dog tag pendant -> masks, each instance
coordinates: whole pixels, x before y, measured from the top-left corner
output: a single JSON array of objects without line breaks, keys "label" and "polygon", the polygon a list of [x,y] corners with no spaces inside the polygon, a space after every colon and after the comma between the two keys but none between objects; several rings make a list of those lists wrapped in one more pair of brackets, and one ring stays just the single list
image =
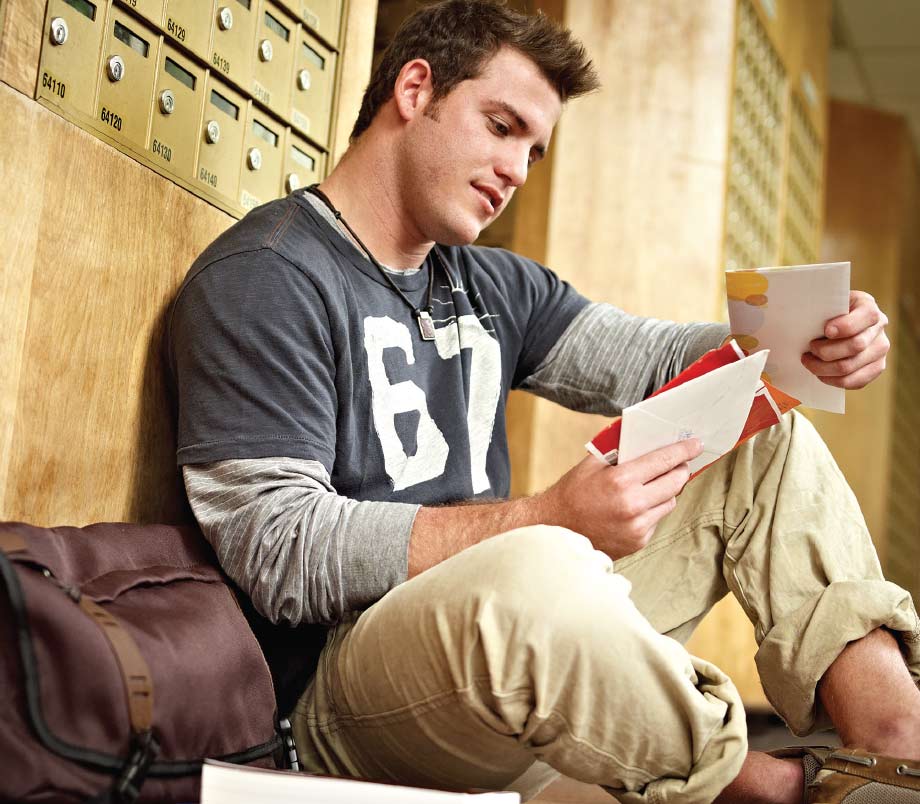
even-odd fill
[{"label": "dog tag pendant", "polygon": [[420,332],[421,338],[426,341],[435,341],[435,327],[429,311],[425,310],[418,310],[416,314]]}]

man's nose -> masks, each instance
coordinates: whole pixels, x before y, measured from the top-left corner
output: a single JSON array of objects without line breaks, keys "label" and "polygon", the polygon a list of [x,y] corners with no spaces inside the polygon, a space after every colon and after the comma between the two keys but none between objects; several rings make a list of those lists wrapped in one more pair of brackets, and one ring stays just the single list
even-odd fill
[{"label": "man's nose", "polygon": [[502,153],[496,168],[496,172],[505,179],[508,184],[514,187],[523,185],[527,178],[529,163],[529,149],[515,148],[509,148]]}]

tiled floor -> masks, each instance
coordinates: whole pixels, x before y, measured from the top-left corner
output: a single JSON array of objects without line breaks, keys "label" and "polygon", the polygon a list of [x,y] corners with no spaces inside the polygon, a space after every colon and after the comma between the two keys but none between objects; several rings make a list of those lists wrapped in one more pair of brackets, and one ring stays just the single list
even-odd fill
[{"label": "tiled floor", "polygon": [[[787,730],[781,720],[775,715],[766,713],[748,713],[749,747],[754,750],[764,751],[785,746],[800,745],[823,745],[838,746],[839,741],[833,732],[819,733],[803,739],[796,738]],[[543,804],[610,804],[614,800],[597,786],[583,784],[567,778],[561,778],[549,787],[533,801]]]}]

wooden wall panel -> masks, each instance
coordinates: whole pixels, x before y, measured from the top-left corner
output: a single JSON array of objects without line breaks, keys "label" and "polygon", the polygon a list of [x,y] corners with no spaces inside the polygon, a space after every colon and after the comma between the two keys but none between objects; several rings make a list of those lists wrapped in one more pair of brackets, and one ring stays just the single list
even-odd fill
[{"label": "wooden wall panel", "polygon": [[740,605],[732,595],[728,595],[712,608],[686,645],[689,652],[715,663],[732,679],[748,711],[770,711],[771,707],[763,691],[754,659],[757,648],[753,627]]},{"label": "wooden wall panel", "polygon": [[753,0],[753,5],[763,22],[787,70],[791,87],[801,90],[803,77],[806,72],[814,84],[817,104],[808,107],[812,120],[822,137],[826,127],[827,76],[827,56],[830,44],[832,0],[775,0],[775,15],[766,14],[761,0]]},{"label": "wooden wall panel", "polygon": [[[603,86],[599,93],[572,101],[564,113],[553,142],[544,261],[593,300],[611,302],[631,312],[678,320],[712,320],[717,313],[714,304],[721,279],[719,265],[726,160],[734,5],[720,0],[690,3],[673,0],[633,4],[601,0],[591,3],[566,3],[564,21],[585,44],[598,67]],[[527,470],[531,489],[543,488],[584,455],[583,445],[606,420],[569,413],[540,400],[534,404]]]},{"label": "wooden wall panel", "polygon": [[913,150],[911,154],[911,166],[909,170],[904,207],[905,212],[902,222],[902,236],[901,283],[900,292],[905,325],[913,326],[916,335],[920,336],[920,164],[917,151]]},{"label": "wooden wall panel", "polygon": [[780,39],[783,44],[787,66],[790,75],[793,81],[799,81],[803,73],[807,71],[810,75],[821,98],[827,98],[828,76],[828,62],[827,55],[830,49],[832,5],[831,0],[811,0],[805,4],[797,0],[784,0],[784,19]]},{"label": "wooden wall panel", "polygon": [[[851,286],[871,292],[892,320],[891,335],[896,336],[905,204],[912,169],[912,147],[907,127],[902,118],[851,104],[833,102],[830,114],[825,233],[822,248],[822,261],[852,260]],[[869,388],[847,394],[847,412],[844,417],[817,412],[811,417],[830,447],[857,496],[881,554],[884,555],[887,520],[887,497],[894,374],[887,372]]]},{"label": "wooden wall panel", "polygon": [[[10,210],[17,220],[17,226],[0,225],[0,258],[3,262],[0,272],[0,329],[4,333],[0,340],[0,490],[6,486],[21,372],[21,361],[28,318],[33,271],[38,234],[38,224],[43,203],[44,171],[47,166],[45,158],[30,148],[30,142],[48,140],[48,118],[27,118],[15,124],[15,136],[6,136],[5,130],[14,124],[15,118],[5,114],[0,120],[3,133],[0,137],[0,180],[4,189],[4,210]],[[0,100],[4,109],[17,108],[12,90],[0,83]],[[31,165],[32,173],[40,180],[28,182],[9,180],[17,175],[24,162]]]},{"label": "wooden wall panel", "polygon": [[[547,262],[547,244],[549,232],[549,206],[547,201],[550,197],[555,158],[548,158],[538,163],[531,169],[527,182],[513,200],[513,209],[506,210],[514,217],[509,217],[510,239],[498,243],[507,246],[513,251],[542,263]],[[510,394],[506,415],[512,472],[511,492],[513,496],[525,495],[539,489],[537,483],[543,482],[542,478],[534,479],[536,463],[532,459],[536,434],[533,429],[536,424],[538,406],[547,404],[528,393],[515,391]]]},{"label": "wooden wall panel", "polygon": [[33,96],[36,86],[45,8],[45,3],[34,0],[3,0],[3,7],[0,11],[0,71],[0,80],[30,97]]},{"label": "wooden wall panel", "polygon": [[906,589],[912,594],[915,604],[920,603],[920,410],[915,402],[920,394],[920,333],[916,328],[917,320],[910,317],[906,305],[902,305],[899,325],[895,334],[890,370],[895,372],[895,392],[892,419],[892,438],[888,479],[888,530],[885,542],[885,561],[884,566],[886,577]]},{"label": "wooden wall panel", "polygon": [[369,79],[373,54],[377,6],[377,0],[348,0],[342,24],[344,29],[342,38],[343,56],[340,67],[334,124],[333,124],[331,152],[327,172],[331,170],[347,149],[350,132],[357,117],[364,91]]},{"label": "wooden wall panel", "polygon": [[0,231],[4,265],[3,327],[13,338],[3,339],[4,374],[0,516],[44,524],[81,524],[97,520],[180,521],[187,517],[175,469],[171,417],[160,354],[163,310],[194,258],[233,219],[17,93],[0,85],[0,185],[17,194]]},{"label": "wooden wall panel", "polygon": [[[174,442],[161,348],[164,310],[193,259],[233,219],[32,101],[40,53],[45,3],[31,0],[0,0],[0,182],[8,195],[0,235],[4,263],[0,281],[0,322],[8,336],[0,340],[0,517],[23,519],[39,524],[81,524],[105,519],[135,521],[184,521],[189,519],[174,462]],[[347,5],[340,77],[340,119],[354,116],[368,76],[377,0],[352,0]],[[347,143],[347,136],[336,139],[337,155]]]}]

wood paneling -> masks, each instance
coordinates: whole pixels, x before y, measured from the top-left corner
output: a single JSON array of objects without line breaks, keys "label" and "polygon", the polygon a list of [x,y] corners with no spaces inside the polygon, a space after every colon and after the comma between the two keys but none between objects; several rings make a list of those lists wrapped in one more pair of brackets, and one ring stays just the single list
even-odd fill
[{"label": "wood paneling", "polygon": [[[889,333],[894,341],[899,323],[898,303],[900,294],[905,230],[910,184],[915,181],[911,141],[906,123],[899,117],[851,104],[833,102],[830,115],[825,234],[822,247],[822,261],[852,260],[851,286],[870,292],[893,321]],[[884,556],[887,525],[887,500],[894,375],[889,371],[864,391],[847,393],[847,412],[844,417],[816,412],[812,417],[856,493],[880,552]],[[910,265],[906,275],[916,271],[916,265]]]},{"label": "wood paneling", "polygon": [[45,3],[34,0],[3,0],[0,16],[0,74],[0,80],[32,98],[36,87],[44,17]]},{"label": "wood paneling", "polygon": [[920,339],[914,326],[907,319],[908,309],[902,304],[900,321],[893,345],[893,358],[889,363],[895,374],[895,393],[892,420],[892,439],[888,477],[888,530],[885,542],[885,568],[886,577],[909,591],[916,605],[920,600],[920,410],[915,402],[920,394]]},{"label": "wood paneling", "polygon": [[342,38],[343,46],[343,57],[341,61],[330,157],[327,172],[331,171],[348,147],[350,133],[358,114],[366,85],[370,76],[373,53],[377,6],[376,0],[350,0],[346,6],[343,20],[344,34]]},{"label": "wood paneling", "polygon": [[[0,240],[4,263],[0,281],[0,322],[6,335],[0,342],[0,518],[25,519],[36,524],[81,524],[101,520],[176,522],[189,519],[175,464],[171,406],[161,354],[164,311],[191,262],[215,236],[234,222],[230,217],[32,101],[40,55],[45,4],[28,0],[1,0],[0,21],[0,180],[6,194]],[[346,134],[336,136],[337,155],[342,151],[370,69],[376,0],[352,0],[347,5],[341,63],[339,117]]]},{"label": "wood paneling", "polygon": [[705,658],[718,666],[732,679],[747,709],[771,710],[762,688],[754,659],[757,648],[753,627],[740,605],[732,595],[728,595],[715,605],[686,644],[689,653]]},{"label": "wood paneling", "polygon": [[[47,164],[44,159],[33,167],[33,181],[14,180],[24,159],[33,160],[36,156],[29,143],[48,138],[47,119],[27,118],[17,124],[14,115],[2,114],[0,123],[0,179],[4,188],[4,209],[9,210],[14,221],[5,221],[0,228],[0,258],[3,262],[0,272],[0,312],[3,336],[0,340],[0,490],[6,486],[18,399],[22,356],[29,313],[30,297],[38,237],[38,225],[44,198],[44,174]],[[0,83],[0,95],[4,111],[18,108],[14,91]],[[16,137],[6,136],[6,129],[16,125]]]},{"label": "wood paneling", "polygon": [[764,4],[757,0],[753,0],[753,5],[761,18],[786,68],[791,87],[801,89],[804,73],[808,74],[813,82],[817,95],[817,104],[809,107],[809,112],[816,127],[823,138],[826,126],[827,73],[828,53],[830,44],[832,4],[831,0],[775,0],[776,13],[772,16],[764,11]]},{"label": "wood paneling", "polygon": [[187,517],[175,467],[170,407],[161,360],[163,312],[194,257],[233,219],[19,94],[0,85],[0,186],[13,195],[0,231],[0,253],[4,254],[2,324],[8,336],[2,339],[3,381],[0,398],[3,415],[0,473],[0,516],[43,524],[82,524],[97,520],[180,521]]},{"label": "wood paneling", "polygon": [[[565,4],[565,22],[584,43],[597,66],[603,86],[601,92],[572,101],[563,114],[552,147],[552,166],[547,203],[544,258],[536,254],[591,299],[611,302],[631,312],[678,320],[711,320],[716,313],[726,160],[734,5],[717,0],[686,3],[676,0],[642,3],[598,2]],[[584,455],[583,445],[606,420],[571,414],[539,399],[535,404],[527,470],[532,490],[545,487]],[[531,224],[517,227],[526,236]],[[533,210],[529,221],[540,220]]]},{"label": "wood paneling", "polygon": [[831,0],[813,0],[803,3],[798,0],[783,0],[787,12],[784,29],[781,34],[781,40],[784,44],[784,55],[792,87],[801,87],[805,73],[813,80],[817,96],[817,105],[809,105],[808,110],[820,136],[825,137],[827,122],[828,74],[828,56],[830,45],[832,5]]}]

